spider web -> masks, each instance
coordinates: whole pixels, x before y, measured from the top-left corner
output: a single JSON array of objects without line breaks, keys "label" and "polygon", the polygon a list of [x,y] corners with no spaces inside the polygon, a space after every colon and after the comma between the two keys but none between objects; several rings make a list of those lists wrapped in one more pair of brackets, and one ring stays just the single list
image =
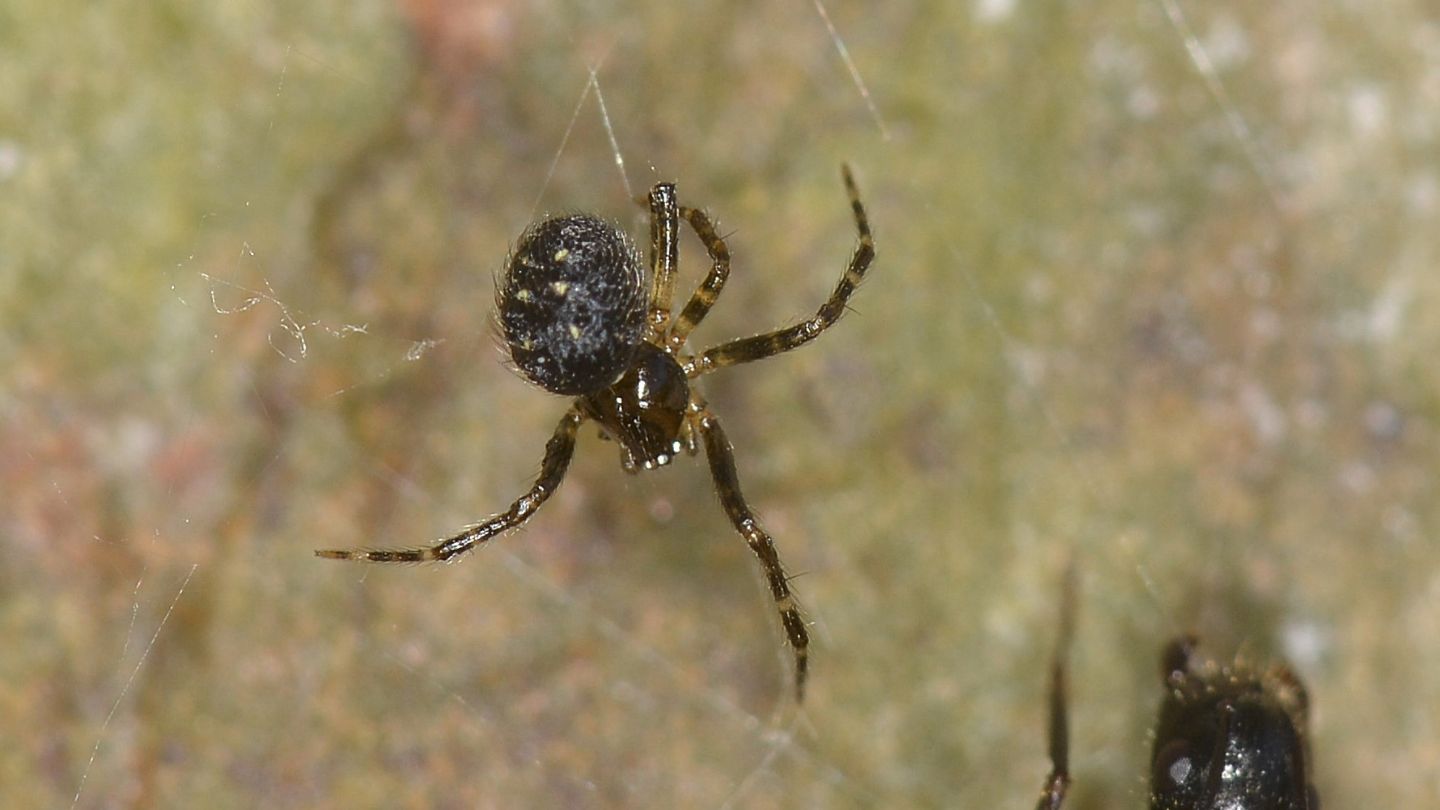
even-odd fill
[{"label": "spider web", "polygon": [[[999,0],[949,7],[804,1],[752,9],[594,6],[558,14],[494,3],[212,4],[66,17],[25,0],[26,40],[0,32],[0,189],[23,204],[0,211],[4,530],[5,726],[27,734],[0,756],[8,798],[22,806],[1029,806],[1044,774],[1044,681],[1065,562],[1077,559],[1081,580],[1071,691],[1076,806],[1141,806],[1158,649],[1173,633],[1196,629],[1218,656],[1289,657],[1311,690],[1320,791],[1328,806],[1421,806],[1440,797],[1433,763],[1440,731],[1412,708],[1434,704],[1440,600],[1435,519],[1436,328],[1420,316],[1437,297],[1435,239],[1438,30],[1414,10],[1113,0],[1077,11]],[[705,345],[809,316],[836,280],[854,240],[837,168],[855,166],[880,255],[850,314],[812,348],[707,378],[704,389],[733,439],[743,487],[778,543],[812,623],[812,690],[803,709],[787,703],[789,658],[754,560],[726,523],[699,460],[631,478],[588,429],[563,488],[528,526],[449,566],[344,566],[311,558],[312,548],[420,544],[502,508],[528,484],[563,404],[510,374],[489,333],[493,277],[513,236],[544,211],[595,210],[643,236],[644,213],[628,201],[662,178],[717,218],[736,258],[730,285],[694,340]],[[679,294],[697,284],[706,259],[686,236]]]}]

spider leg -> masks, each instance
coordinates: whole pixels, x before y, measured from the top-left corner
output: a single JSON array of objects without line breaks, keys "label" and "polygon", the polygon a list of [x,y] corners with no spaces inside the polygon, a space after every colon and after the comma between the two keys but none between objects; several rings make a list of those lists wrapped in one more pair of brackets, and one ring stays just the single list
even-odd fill
[{"label": "spider leg", "polygon": [[797,603],[788,583],[788,579],[771,537],[765,532],[745,500],[740,488],[731,446],[717,419],[707,410],[700,413],[698,423],[710,468],[724,511],[760,562],[786,634],[795,656],[795,686],[797,702],[803,698],[808,658],[808,634]]},{"label": "spider leg", "polygon": [[677,348],[682,346],[690,333],[704,318],[721,293],[729,274],[730,258],[728,247],[716,231],[713,223],[703,211],[682,206],[678,212],[688,223],[704,245],[712,261],[711,269],[701,285],[697,288],[677,319],[669,335],[671,346]]},{"label": "spider leg", "polygon": [[697,377],[723,367],[758,360],[796,348],[813,340],[837,321],[845,311],[847,301],[861,282],[874,257],[873,239],[867,216],[848,165],[842,165],[842,173],[859,235],[859,242],[838,285],[813,317],[793,326],[756,336],[732,341],[710,349],[684,364],[688,376]]},{"label": "spider leg", "polygon": [[663,345],[663,336],[669,325],[675,273],[678,265],[678,244],[679,210],[674,183],[656,183],[647,198],[650,212],[650,229],[651,287],[647,323],[656,344]]},{"label": "spider leg", "polygon": [[316,550],[316,556],[329,559],[360,560],[374,562],[412,562],[448,560],[504,532],[521,525],[532,516],[561,483],[573,454],[577,430],[584,419],[578,408],[572,407],[561,420],[547,445],[540,474],[529,491],[514,502],[507,511],[493,516],[429,547],[404,549],[346,550]]},{"label": "spider leg", "polygon": [[1051,664],[1049,702],[1048,743],[1052,769],[1043,786],[1035,810],[1061,810],[1070,782],[1068,749],[1069,735],[1066,661],[1073,631],[1075,591],[1075,570],[1073,560],[1066,570],[1062,593],[1061,623]]}]

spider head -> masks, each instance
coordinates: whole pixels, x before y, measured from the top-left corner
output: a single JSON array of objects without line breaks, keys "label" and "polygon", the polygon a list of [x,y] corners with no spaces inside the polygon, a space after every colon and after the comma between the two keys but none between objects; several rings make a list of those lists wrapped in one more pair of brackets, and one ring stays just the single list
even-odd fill
[{"label": "spider head", "polygon": [[1221,810],[1225,808],[1265,808],[1269,810],[1312,810],[1319,805],[1307,780],[1304,729],[1305,700],[1298,680],[1283,667],[1263,676],[1239,667],[1194,669],[1189,659],[1192,639],[1181,639],[1170,646],[1162,670],[1169,693],[1162,707],[1152,756],[1151,807],[1157,810]]},{"label": "spider head", "polygon": [[639,253],[629,238],[611,223],[585,214],[550,218],[524,231],[507,262],[504,279],[497,289],[497,321],[513,362],[525,377],[549,391],[566,395],[589,394],[612,384],[631,363],[645,327],[644,273]]},{"label": "spider head", "polygon": [[641,343],[632,364],[612,386],[580,399],[584,408],[620,446],[622,465],[628,472],[667,465],[685,446],[682,436],[690,396],[688,382],[683,369],[669,353],[648,343]]}]

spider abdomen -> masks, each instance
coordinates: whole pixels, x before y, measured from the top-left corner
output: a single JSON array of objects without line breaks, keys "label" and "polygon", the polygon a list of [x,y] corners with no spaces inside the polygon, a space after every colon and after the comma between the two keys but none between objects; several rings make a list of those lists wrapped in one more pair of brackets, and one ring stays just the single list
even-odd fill
[{"label": "spider abdomen", "polygon": [[524,231],[507,262],[505,278],[498,292],[498,321],[513,362],[527,378],[554,394],[577,395],[593,392],[612,384],[629,366],[642,339],[645,322],[644,272],[639,253],[629,238],[613,225],[590,215],[573,215],[548,219]]}]

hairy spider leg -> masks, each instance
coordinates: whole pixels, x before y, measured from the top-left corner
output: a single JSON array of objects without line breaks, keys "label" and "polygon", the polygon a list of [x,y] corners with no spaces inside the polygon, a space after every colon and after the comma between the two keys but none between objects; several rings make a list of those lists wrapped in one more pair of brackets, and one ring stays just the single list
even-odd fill
[{"label": "hairy spider leg", "polygon": [[346,550],[316,550],[316,555],[321,558],[378,562],[416,562],[449,560],[527,521],[560,485],[573,455],[577,431],[585,418],[576,407],[572,407],[562,419],[547,444],[540,474],[530,490],[514,502],[508,510],[471,526],[431,547],[403,549]]},{"label": "hairy spider leg", "polygon": [[728,278],[730,267],[730,256],[727,244],[717,233],[713,223],[702,210],[681,206],[679,215],[686,220],[704,245],[712,262],[711,270],[692,296],[676,320],[669,334],[670,347],[677,349],[684,344],[689,334],[704,318],[719,296]]},{"label": "hairy spider leg", "polygon": [[1049,699],[1048,744],[1052,769],[1042,788],[1035,810],[1059,810],[1063,804],[1070,782],[1068,747],[1069,742],[1068,717],[1068,691],[1067,662],[1074,626],[1075,584],[1075,569],[1073,559],[1066,570],[1062,593],[1061,621],[1051,664]]},{"label": "hairy spider leg", "polygon": [[813,317],[793,326],[756,336],[732,341],[707,350],[697,357],[685,362],[687,376],[697,377],[727,366],[759,360],[797,348],[813,340],[837,321],[845,311],[846,303],[863,279],[875,253],[869,222],[849,166],[842,164],[842,173],[859,236],[859,242],[838,285]]},{"label": "hairy spider leg", "polygon": [[764,530],[742,494],[735,465],[732,448],[715,415],[703,409],[697,416],[698,429],[702,437],[713,479],[724,510],[735,528],[761,563],[766,580],[778,610],[787,639],[795,653],[795,686],[797,702],[803,700],[807,670],[809,637],[796,600],[788,584],[788,578],[771,537]]},{"label": "hairy spider leg", "polygon": [[647,321],[653,344],[664,347],[664,336],[669,327],[674,281],[678,260],[679,207],[677,201],[675,185],[671,183],[657,183],[649,193],[650,227],[651,287]]}]

